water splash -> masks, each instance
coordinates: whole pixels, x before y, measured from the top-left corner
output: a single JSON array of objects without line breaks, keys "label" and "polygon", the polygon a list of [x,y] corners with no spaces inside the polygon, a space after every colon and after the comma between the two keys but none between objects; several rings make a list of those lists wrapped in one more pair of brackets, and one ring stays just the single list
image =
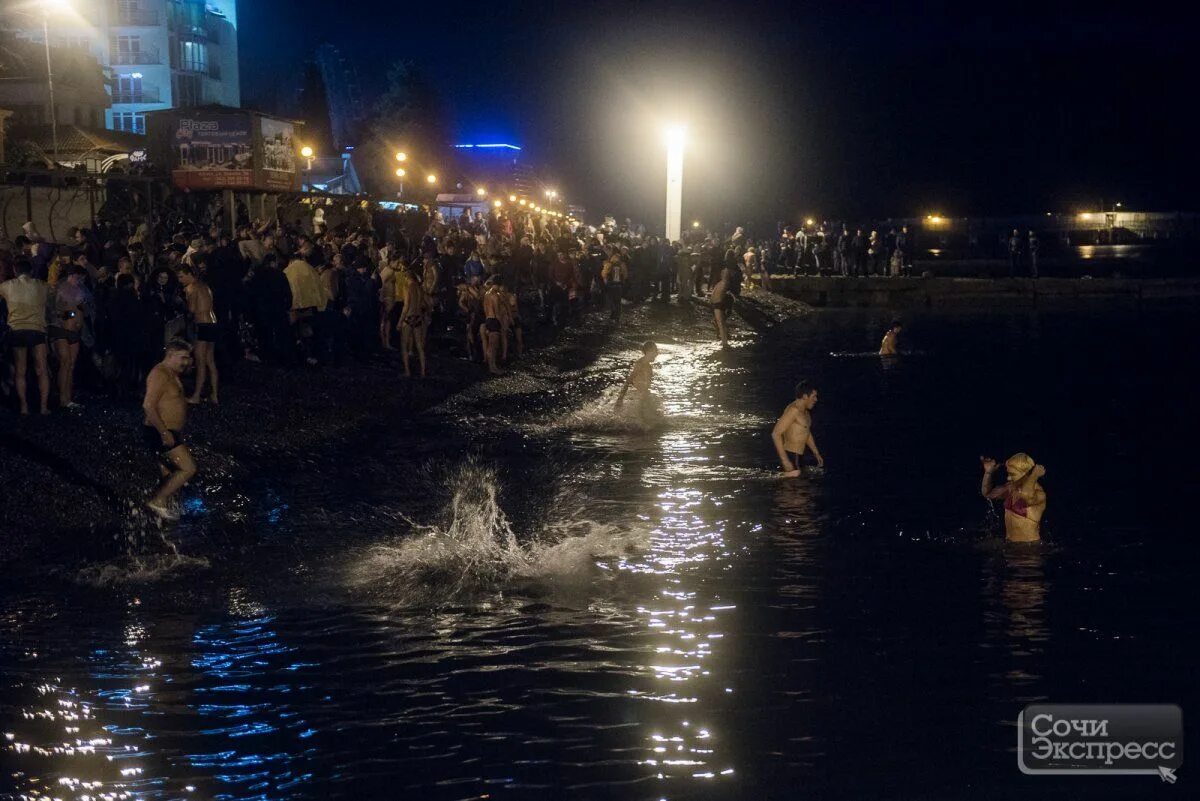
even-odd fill
[{"label": "water splash", "polygon": [[645,546],[649,533],[639,535],[617,527],[586,521],[557,522],[546,525],[533,536],[520,540],[500,504],[498,479],[494,469],[471,461],[460,467],[451,479],[451,497],[438,522],[425,524],[408,521],[416,533],[388,543],[373,546],[363,558],[350,565],[349,583],[405,605],[432,605],[490,595],[523,582],[558,581],[572,576],[593,575],[598,560],[620,557]]},{"label": "water splash", "polygon": [[208,568],[208,560],[181,554],[176,542],[169,537],[169,530],[162,522],[154,518],[139,505],[131,501],[121,531],[114,536],[124,553],[110,560],[84,567],[75,575],[76,582],[97,587],[107,587],[131,583],[149,583],[161,580],[181,570]]}]

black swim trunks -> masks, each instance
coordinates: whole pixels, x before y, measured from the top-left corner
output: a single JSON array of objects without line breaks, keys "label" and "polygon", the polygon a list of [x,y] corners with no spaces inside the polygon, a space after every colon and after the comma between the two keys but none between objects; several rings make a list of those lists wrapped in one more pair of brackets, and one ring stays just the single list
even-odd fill
[{"label": "black swim trunks", "polygon": [[819,466],[816,458],[811,451],[806,451],[803,455],[788,451],[787,456],[796,469],[802,469],[806,467],[812,467]]},{"label": "black swim trunks", "polygon": [[31,348],[47,344],[47,335],[43,332],[31,330],[10,330],[7,336],[7,344],[12,347],[27,348]]},{"label": "black swim trunks", "polygon": [[164,456],[176,447],[185,444],[184,436],[180,431],[174,430],[169,430],[174,439],[174,445],[168,446],[163,443],[161,434],[152,426],[143,424],[142,429],[143,442],[147,448],[157,455]]},{"label": "black swim trunks", "polygon": [[71,330],[57,326],[49,326],[47,332],[50,340],[64,340],[69,344],[78,344],[81,340],[81,331],[77,330]]},{"label": "black swim trunks", "polygon": [[198,323],[196,326],[196,341],[214,343],[218,341],[219,337],[219,326],[214,323]]},{"label": "black swim trunks", "polygon": [[501,324],[498,318],[490,317],[485,320],[484,324],[488,332],[493,333],[501,333]]},{"label": "black swim trunks", "polygon": [[720,301],[714,304],[714,308],[722,311],[727,314],[732,311],[734,303],[733,295],[727,292],[721,299]]}]

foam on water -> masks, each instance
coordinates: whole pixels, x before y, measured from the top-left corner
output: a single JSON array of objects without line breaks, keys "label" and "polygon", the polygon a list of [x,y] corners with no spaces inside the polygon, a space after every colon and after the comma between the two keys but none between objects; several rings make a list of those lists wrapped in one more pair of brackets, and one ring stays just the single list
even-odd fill
[{"label": "foam on water", "polygon": [[520,581],[557,581],[592,575],[598,560],[620,557],[645,546],[649,535],[587,521],[554,522],[545,526],[532,536],[519,539],[498,500],[499,484],[495,470],[470,460],[453,475],[451,497],[438,522],[428,524],[409,522],[414,532],[374,546],[349,566],[349,583],[403,605],[428,605],[489,595]]},{"label": "foam on water", "polygon": [[135,501],[130,500],[122,531],[114,536],[123,553],[113,559],[84,567],[75,574],[74,579],[79,583],[99,587],[106,587],[130,583],[153,583],[184,570],[208,568],[210,564],[207,559],[181,554],[177,543],[170,538],[168,529]]},{"label": "foam on water", "polygon": [[125,584],[150,583],[160,581],[182,571],[204,569],[209,567],[209,561],[201,557],[192,557],[176,553],[157,554],[134,556],[128,555],[109,561],[85,567],[75,575],[75,580],[79,583],[97,587],[108,587]]}]

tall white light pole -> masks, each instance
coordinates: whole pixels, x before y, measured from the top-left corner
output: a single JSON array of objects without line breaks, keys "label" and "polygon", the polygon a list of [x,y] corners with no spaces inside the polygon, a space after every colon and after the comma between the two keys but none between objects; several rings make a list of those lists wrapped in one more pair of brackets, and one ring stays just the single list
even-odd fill
[{"label": "tall white light pole", "polygon": [[682,181],[684,150],[686,130],[683,126],[673,126],[667,130],[667,188],[666,211],[666,238],[671,241],[678,241],[681,237],[682,197]]},{"label": "tall white light pole", "polygon": [[43,34],[45,49],[52,135],[52,143],[55,163],[57,164],[58,154],[57,119],[57,111],[55,102],[51,58],[51,52],[48,29],[48,18],[51,8],[63,8],[67,6],[66,0],[43,0],[41,4]]}]

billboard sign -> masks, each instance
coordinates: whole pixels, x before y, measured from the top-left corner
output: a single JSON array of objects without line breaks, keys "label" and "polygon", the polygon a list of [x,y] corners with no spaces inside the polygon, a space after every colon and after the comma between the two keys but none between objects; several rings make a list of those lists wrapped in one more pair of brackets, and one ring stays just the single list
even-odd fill
[{"label": "billboard sign", "polygon": [[173,136],[176,163],[172,173],[174,183],[182,188],[250,188],[253,184],[253,139],[250,128],[250,117],[246,114],[197,111],[179,117]]},{"label": "billboard sign", "polygon": [[294,141],[294,126],[291,122],[265,117],[259,117],[262,146],[262,173],[264,186],[269,189],[291,190],[295,188],[296,176],[296,153]]}]

